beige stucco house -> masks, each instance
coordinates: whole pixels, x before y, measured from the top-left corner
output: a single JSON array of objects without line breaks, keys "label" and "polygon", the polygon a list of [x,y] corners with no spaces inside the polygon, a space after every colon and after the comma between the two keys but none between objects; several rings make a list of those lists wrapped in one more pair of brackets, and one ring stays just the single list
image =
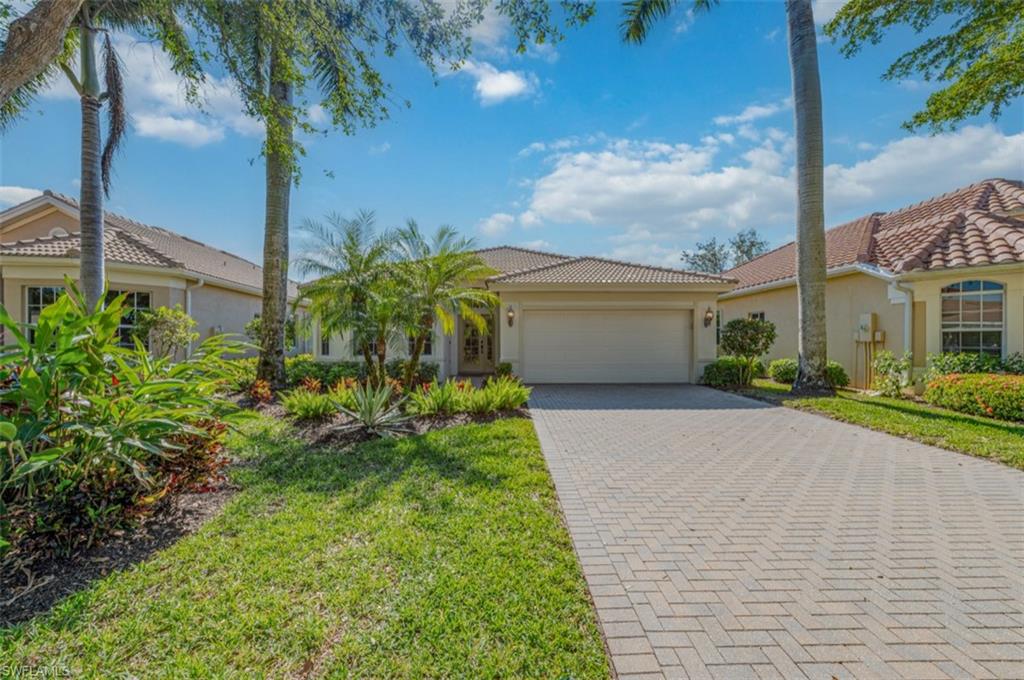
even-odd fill
[{"label": "beige stucco house", "polygon": [[[137,309],[179,305],[197,322],[196,328],[202,339],[218,333],[243,334],[245,324],[261,313],[262,270],[259,266],[225,251],[207,245],[163,228],[144,224],[113,213],[105,213],[105,256],[109,290],[130,292],[126,302]],[[54,301],[63,289],[64,275],[77,279],[80,242],[78,204],[74,199],[47,190],[40,196],[0,212],[0,301],[16,321],[31,323],[44,306]],[[126,315],[122,330],[124,339],[129,338],[134,315]],[[297,289],[292,283],[289,298],[295,299]]]},{"label": "beige stucco house", "polygon": [[[856,385],[865,385],[871,355],[885,348],[899,355],[911,352],[916,373],[924,370],[928,354],[943,352],[981,352],[1005,357],[1024,350],[1024,182],[992,178],[890,213],[874,213],[828,230],[826,240],[828,274],[826,295],[828,355],[843,364]],[[768,358],[797,357],[797,296],[795,284],[795,246],[792,242],[725,273],[740,283],[718,299],[722,322],[751,315],[774,322],[779,336]]]},{"label": "beige stucco house", "polygon": [[[506,246],[477,251],[496,274],[477,284],[495,292],[501,300],[499,307],[489,312],[492,332],[481,334],[471,324],[458,320],[455,334],[446,337],[436,328],[423,360],[437,362],[442,376],[490,374],[502,362],[510,363],[514,372],[530,383],[564,383],[697,382],[705,366],[716,357],[715,317],[717,295],[732,289],[736,282],[732,278],[588,257],[572,257]],[[359,360],[349,336],[324,337],[318,333],[315,351],[319,360]],[[403,356],[408,348],[395,346],[388,354]]]}]

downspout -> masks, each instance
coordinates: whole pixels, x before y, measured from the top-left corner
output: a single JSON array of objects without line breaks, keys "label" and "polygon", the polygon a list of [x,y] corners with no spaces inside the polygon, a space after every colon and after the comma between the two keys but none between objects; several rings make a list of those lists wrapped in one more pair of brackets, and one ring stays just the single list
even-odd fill
[{"label": "downspout", "polygon": [[[904,327],[903,331],[904,345],[904,355],[913,355],[913,340],[912,336],[913,328],[913,312],[914,296],[913,289],[904,286],[894,279],[891,283],[894,289],[900,292],[904,295]],[[908,372],[907,379],[908,383],[912,383],[913,379],[913,370],[914,362],[912,358]]]},{"label": "downspout", "polygon": [[[204,279],[200,278],[195,285],[186,285],[185,294],[185,312],[191,319],[192,313],[192,291],[203,287],[205,283]],[[193,344],[190,339],[187,346],[187,352],[186,357],[191,356],[193,349]]]}]

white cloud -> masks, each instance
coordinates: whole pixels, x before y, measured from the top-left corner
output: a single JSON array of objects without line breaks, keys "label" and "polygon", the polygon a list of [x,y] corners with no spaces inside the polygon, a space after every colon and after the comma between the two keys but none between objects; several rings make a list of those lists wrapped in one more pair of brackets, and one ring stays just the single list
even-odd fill
[{"label": "white cloud", "polygon": [[386,153],[390,150],[391,146],[389,142],[384,142],[380,144],[369,147],[369,153],[372,155],[380,155]]},{"label": "white cloud", "polygon": [[539,226],[544,221],[536,213],[530,210],[528,210],[519,214],[518,219],[519,223],[524,227],[529,228]]},{"label": "white cloud", "polygon": [[651,265],[678,268],[683,267],[680,261],[683,248],[679,247],[669,247],[656,243],[631,243],[614,248],[604,255],[613,259],[650,264]]},{"label": "white cloud", "polygon": [[6,185],[8,186],[0,186],[0,207],[6,207],[18,204],[32,199],[42,194],[42,191],[38,189]]},{"label": "white cloud", "polygon": [[674,27],[674,33],[679,34],[687,32],[693,24],[695,20],[695,13],[692,8],[683,13],[683,14],[676,23]]},{"label": "white cloud", "polygon": [[[612,256],[664,264],[685,245],[711,234],[751,227],[783,240],[793,231],[795,191],[792,139],[774,139],[767,136],[756,145],[738,140],[735,146],[723,146],[711,135],[696,145],[620,139],[549,155],[542,175],[531,182],[528,206],[520,215],[520,223],[581,224],[618,231],[612,239]],[[992,125],[966,127],[956,132],[933,136],[904,137],[874,149],[863,144],[859,148],[871,157],[848,165],[832,164],[825,168],[827,225],[874,211],[895,209],[989,177],[1021,177],[1024,154],[1024,133],[1004,134]]]},{"label": "white cloud", "polygon": [[791,107],[792,105],[792,98],[787,98],[777,102],[766,104],[752,104],[747,106],[741,113],[734,115],[722,115],[714,117],[713,122],[717,125],[723,126],[725,125],[746,124],[757,120],[775,115]]},{"label": "white cloud", "polygon": [[507,70],[503,71],[486,62],[466,61],[461,70],[476,80],[475,91],[483,106],[496,104],[511,98],[521,97],[532,94],[538,88],[539,82],[537,78],[533,73]]},{"label": "white cloud", "polygon": [[814,20],[817,25],[822,26],[832,19],[837,13],[849,0],[813,0],[812,5]]},{"label": "white cloud", "polygon": [[493,214],[489,217],[482,220],[478,223],[478,228],[480,232],[488,236],[496,236],[505,232],[515,222],[515,218],[512,214],[498,212]]},{"label": "white cloud", "polygon": [[[155,44],[137,41],[125,35],[114,35],[115,47],[122,60],[128,111],[135,131],[141,135],[195,147],[221,140],[229,130],[241,135],[258,136],[263,135],[263,126],[259,121],[246,115],[239,95],[229,79],[208,76],[201,88],[202,112],[187,101],[185,86],[179,77],[172,72],[170,58]],[[61,73],[44,95],[51,98],[78,99],[77,95]],[[314,121],[317,114],[312,108],[309,114]]]},{"label": "white cloud", "polygon": [[221,141],[224,137],[224,128],[217,125],[209,125],[192,118],[180,118],[169,115],[158,115],[138,114],[133,117],[134,127],[137,134],[144,137],[150,137],[183,144],[192,147],[199,147],[212,142]]},{"label": "white cloud", "polygon": [[327,123],[329,119],[329,117],[326,111],[322,105],[317,104],[310,107],[307,113],[309,119],[313,124],[320,125]]},{"label": "white cloud", "polygon": [[480,49],[504,52],[503,46],[510,29],[510,24],[507,18],[498,12],[494,6],[489,4],[484,8],[482,20],[471,27],[469,34],[475,48]]}]

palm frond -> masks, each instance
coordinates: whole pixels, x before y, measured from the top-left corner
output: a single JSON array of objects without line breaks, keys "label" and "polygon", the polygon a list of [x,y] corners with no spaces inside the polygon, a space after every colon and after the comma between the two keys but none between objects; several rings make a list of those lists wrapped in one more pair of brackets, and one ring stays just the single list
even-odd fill
[{"label": "palm frond", "polygon": [[669,14],[679,0],[631,0],[623,4],[623,20],[620,26],[623,39],[627,43],[641,44],[646,38],[648,33],[655,23]]},{"label": "palm frond", "polygon": [[107,102],[108,130],[107,140],[102,153],[101,162],[101,170],[104,193],[109,196],[113,159],[117,152],[126,130],[127,120],[124,86],[121,70],[120,60],[111,43],[109,32],[105,37],[103,48],[103,53],[105,77],[105,95]]}]

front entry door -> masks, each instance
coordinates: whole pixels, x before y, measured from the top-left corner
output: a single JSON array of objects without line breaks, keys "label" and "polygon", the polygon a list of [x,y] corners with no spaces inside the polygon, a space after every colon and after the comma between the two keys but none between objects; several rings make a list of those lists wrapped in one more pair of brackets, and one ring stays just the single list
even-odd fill
[{"label": "front entry door", "polygon": [[485,373],[492,372],[495,367],[495,327],[493,315],[488,314],[488,328],[486,333],[481,333],[476,326],[465,319],[461,319],[461,346],[459,372],[464,373]]}]

